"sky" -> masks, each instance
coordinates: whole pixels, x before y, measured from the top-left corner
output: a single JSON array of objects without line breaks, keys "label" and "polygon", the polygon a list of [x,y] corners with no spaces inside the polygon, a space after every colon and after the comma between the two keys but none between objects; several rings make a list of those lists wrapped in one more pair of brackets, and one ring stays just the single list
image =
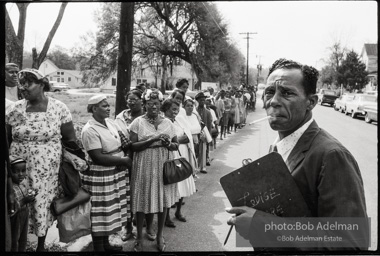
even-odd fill
[{"label": "sky", "polygon": [[[281,2],[267,1],[250,1],[238,2],[221,1],[215,2],[226,24],[228,24],[229,38],[233,44],[237,45],[245,57],[247,56],[247,36],[239,33],[252,32],[249,42],[249,66],[255,66],[259,63],[268,68],[276,59],[284,57],[290,59],[319,68],[323,67],[329,54],[328,47],[339,40],[343,46],[356,51],[359,55],[365,43],[377,43],[378,38],[377,15],[377,3],[373,1],[285,1]],[[94,19],[94,11],[99,8],[100,3],[87,2],[78,3],[70,2],[67,6],[60,26],[52,42],[51,48],[57,45],[69,49],[80,42],[80,37],[88,31],[95,32],[97,28]],[[41,49],[56,18],[60,7],[60,3],[31,3],[28,8],[25,43],[25,50],[34,47]],[[6,6],[16,30],[17,30],[18,11],[15,3],[8,3]]]}]

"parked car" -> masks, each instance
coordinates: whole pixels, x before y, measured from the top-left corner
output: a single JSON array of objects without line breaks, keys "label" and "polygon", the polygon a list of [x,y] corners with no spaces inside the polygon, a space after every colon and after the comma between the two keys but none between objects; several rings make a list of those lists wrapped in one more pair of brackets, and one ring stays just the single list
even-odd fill
[{"label": "parked car", "polygon": [[377,95],[361,94],[355,94],[353,100],[346,103],[346,109],[345,113],[346,115],[350,114],[352,118],[354,118],[358,115],[364,116],[365,115],[364,108],[367,107],[377,106]]},{"label": "parked car", "polygon": [[367,107],[366,106],[363,110],[365,118],[365,122],[370,123],[373,121],[377,122],[377,105],[373,106]]},{"label": "parked car", "polygon": [[335,101],[339,96],[338,96],[336,91],[331,90],[327,89],[321,89],[317,95],[318,95],[318,103],[321,105],[325,103],[331,105],[329,106],[333,106],[333,105]]},{"label": "parked car", "polygon": [[53,92],[57,92],[64,91],[69,89],[71,88],[67,85],[69,84],[59,82],[51,81],[49,82],[50,86],[50,91]]},{"label": "parked car", "polygon": [[335,100],[334,105],[334,109],[337,111],[341,111],[339,112],[344,113],[346,110],[346,103],[354,98],[354,95],[352,94],[344,94]]}]

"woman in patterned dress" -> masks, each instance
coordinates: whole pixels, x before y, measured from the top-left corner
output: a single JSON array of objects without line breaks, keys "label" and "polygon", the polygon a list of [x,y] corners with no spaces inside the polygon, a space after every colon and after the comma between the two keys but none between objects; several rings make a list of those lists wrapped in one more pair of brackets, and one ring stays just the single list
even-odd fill
[{"label": "woman in patterned dress", "polygon": [[47,96],[43,93],[50,90],[49,81],[37,69],[24,69],[18,73],[19,81],[19,87],[24,99],[15,102],[10,109],[6,117],[6,121],[10,144],[10,154],[27,160],[27,189],[39,190],[35,202],[31,204],[30,215],[30,232],[35,233],[38,237],[38,242],[37,251],[45,251],[45,239],[48,228],[52,225],[55,218],[51,213],[49,208],[51,203],[54,198],[59,196],[60,191],[58,187],[58,175],[62,152],[61,140],[75,142],[76,140],[71,115],[69,110],[65,104],[60,101]]},{"label": "woman in patterned dress", "polygon": [[[165,243],[163,239],[163,230],[167,209],[177,201],[179,197],[177,184],[163,185],[163,166],[165,161],[174,157],[173,151],[178,149],[178,143],[173,124],[169,119],[165,118],[160,115],[160,107],[163,96],[158,90],[147,89],[142,96],[146,110],[146,114],[135,119],[130,126],[130,137],[134,154],[132,168],[132,179],[131,183],[132,191],[132,210],[137,222],[137,238],[135,244],[134,251],[143,251],[142,238],[142,232],[144,215],[149,215],[158,214],[157,247],[159,251],[165,251]],[[147,235],[149,239],[155,238],[151,223],[147,223]]]},{"label": "woman in patterned dress", "polygon": [[129,188],[129,181],[127,171],[130,168],[132,161],[128,154],[125,155],[123,151],[119,133],[120,129],[113,120],[109,119],[110,112],[110,108],[105,95],[97,95],[90,98],[88,102],[88,112],[92,113],[92,117],[82,129],[82,142],[84,147],[88,154],[88,161],[90,165],[90,170],[82,173],[83,184],[84,188],[88,190],[91,195],[91,227],[94,251],[114,251],[121,250],[121,247],[110,245],[108,236],[122,230],[130,217]]},{"label": "woman in patterned dress", "polygon": [[[122,111],[116,116],[115,121],[119,126],[125,135],[126,134],[129,138],[129,129],[130,125],[134,119],[144,114],[144,110],[142,104],[142,93],[139,89],[135,89],[129,91],[125,96],[125,100],[127,104],[128,108]],[[125,233],[121,237],[121,241],[126,241],[133,237],[133,232],[132,234],[133,228],[132,221],[128,221],[125,229]],[[146,218],[146,221],[152,223],[154,218]],[[128,172],[129,176],[129,180],[131,180],[131,172]],[[133,219],[133,215],[131,212],[131,219]],[[135,223],[135,219],[133,222]]]},{"label": "woman in patterned dress", "polygon": [[[180,104],[184,98],[184,93],[179,93],[176,97],[172,99],[170,98],[164,101],[162,105],[161,110],[165,115],[165,117],[169,118],[174,124],[178,142],[179,143],[179,147],[178,151],[174,151],[176,158],[183,157],[191,164],[194,171],[196,166],[196,159],[194,150],[194,146],[192,140],[192,135],[190,129],[189,130],[190,125],[185,118],[179,115]],[[175,217],[182,222],[186,222],[186,218],[182,215],[181,210],[182,206],[183,198],[191,196],[196,190],[193,176],[191,175],[190,177],[184,180],[177,183],[178,188],[180,196],[179,202],[176,203],[176,208]],[[170,209],[169,207],[166,218],[165,225],[168,226],[168,222],[171,222],[169,213]],[[178,96],[181,95],[182,97]]]}]

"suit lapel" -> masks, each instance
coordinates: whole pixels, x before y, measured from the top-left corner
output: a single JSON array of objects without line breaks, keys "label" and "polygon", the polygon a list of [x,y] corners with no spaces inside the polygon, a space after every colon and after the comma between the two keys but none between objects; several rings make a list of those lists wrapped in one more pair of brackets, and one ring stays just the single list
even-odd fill
[{"label": "suit lapel", "polygon": [[288,167],[290,171],[291,174],[298,165],[304,158],[306,153],[309,149],[313,140],[320,130],[320,129],[314,120],[298,141],[296,145],[291,152],[288,158],[287,159],[286,164]]}]

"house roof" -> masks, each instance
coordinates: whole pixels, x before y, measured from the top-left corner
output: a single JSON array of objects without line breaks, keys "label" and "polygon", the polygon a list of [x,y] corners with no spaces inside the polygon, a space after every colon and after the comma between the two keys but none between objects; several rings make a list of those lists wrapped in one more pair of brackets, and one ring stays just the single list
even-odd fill
[{"label": "house roof", "polygon": [[56,72],[65,72],[70,74],[76,77],[81,78],[82,78],[81,71],[74,70],[58,69],[46,75],[56,74]]},{"label": "house roof", "polygon": [[59,69],[54,63],[54,62],[49,59],[45,59],[44,62],[49,62],[54,68],[58,70]]},{"label": "house roof", "polygon": [[378,54],[377,49],[377,44],[364,44],[363,52],[365,50],[368,56],[376,56],[376,58]]}]

